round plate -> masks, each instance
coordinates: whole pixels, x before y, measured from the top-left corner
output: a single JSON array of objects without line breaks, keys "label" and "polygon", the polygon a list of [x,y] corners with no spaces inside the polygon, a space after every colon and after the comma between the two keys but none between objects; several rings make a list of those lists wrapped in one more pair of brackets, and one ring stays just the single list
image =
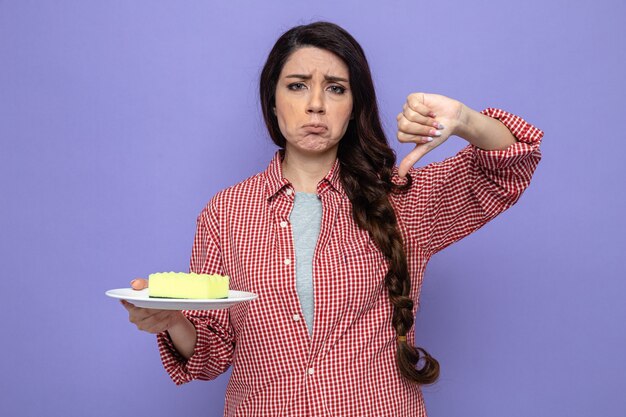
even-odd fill
[{"label": "round plate", "polygon": [[214,310],[225,309],[242,302],[254,300],[258,297],[256,294],[243,291],[229,290],[229,297],[220,299],[184,299],[162,298],[150,298],[148,294],[148,289],[140,290],[134,290],[131,288],[121,288],[106,291],[106,295],[113,298],[126,300],[137,307],[158,309],[171,310]]}]

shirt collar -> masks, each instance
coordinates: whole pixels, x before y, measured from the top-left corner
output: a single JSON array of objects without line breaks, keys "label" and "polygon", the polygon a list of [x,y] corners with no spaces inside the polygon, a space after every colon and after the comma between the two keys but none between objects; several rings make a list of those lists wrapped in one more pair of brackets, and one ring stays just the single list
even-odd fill
[{"label": "shirt collar", "polygon": [[[283,176],[282,169],[282,162],[284,154],[284,150],[278,150],[275,154],[264,173],[266,180],[266,195],[268,199],[273,197],[280,192],[285,192],[288,188],[291,194],[294,190],[290,182]],[[318,195],[321,195],[329,190],[333,190],[345,196],[343,187],[341,183],[340,174],[340,167],[339,160],[336,158],[331,168],[324,178],[318,183],[317,190]]]}]

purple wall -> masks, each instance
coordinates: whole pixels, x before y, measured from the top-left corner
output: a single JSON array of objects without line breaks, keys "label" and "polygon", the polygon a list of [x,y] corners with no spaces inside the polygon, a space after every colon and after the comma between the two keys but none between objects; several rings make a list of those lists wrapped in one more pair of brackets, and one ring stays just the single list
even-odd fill
[{"label": "purple wall", "polygon": [[[343,25],[361,42],[371,62],[387,132],[395,141],[394,122],[407,94],[420,90],[453,96],[477,110],[492,105],[519,114],[546,131],[542,161],[531,186],[516,206],[476,233],[436,256],[429,265],[416,324],[419,345],[427,348],[442,364],[441,382],[423,390],[430,416],[523,416],[626,416],[626,341],[624,189],[626,138],[623,132],[626,62],[626,7],[624,1],[427,2],[409,1],[278,2],[142,1],[0,1],[0,249],[3,273],[0,416],[221,416],[228,373],[217,380],[175,387],[162,369],[153,336],[136,330],[119,304],[103,295],[106,289],[127,286],[130,279],[156,271],[187,269],[196,216],[214,192],[263,169],[274,152],[262,126],[256,91],[260,67],[279,33],[296,24],[324,18]],[[464,146],[460,139],[452,139],[422,162],[440,160]],[[410,147],[395,147],[402,156]]]}]

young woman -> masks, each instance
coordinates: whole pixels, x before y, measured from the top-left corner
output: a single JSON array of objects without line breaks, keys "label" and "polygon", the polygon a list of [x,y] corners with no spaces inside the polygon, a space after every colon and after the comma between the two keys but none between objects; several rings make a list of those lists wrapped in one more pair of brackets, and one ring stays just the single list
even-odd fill
[{"label": "young woman", "polygon": [[[398,116],[398,139],[416,147],[396,168],[396,158],[381,128],[373,82],[363,50],[353,37],[335,24],[320,22],[292,28],[278,39],[263,68],[260,84],[261,105],[269,133],[279,149],[266,170],[217,194],[199,215],[189,270],[198,273],[217,273],[231,276],[231,289],[253,291],[259,299],[219,311],[165,311],[137,308],[125,302],[131,320],[139,329],[156,334],[164,366],[177,385],[196,379],[211,380],[233,366],[226,394],[225,416],[365,416],[426,416],[420,386],[435,382],[439,374],[439,363],[423,349],[414,346],[414,321],[425,266],[432,255],[477,229],[515,203],[525,189],[540,158],[539,143],[543,133],[517,116],[491,107],[479,113],[453,99],[433,94],[411,93]],[[419,158],[454,134],[468,141],[468,146],[452,158],[417,169],[411,167]]]}]

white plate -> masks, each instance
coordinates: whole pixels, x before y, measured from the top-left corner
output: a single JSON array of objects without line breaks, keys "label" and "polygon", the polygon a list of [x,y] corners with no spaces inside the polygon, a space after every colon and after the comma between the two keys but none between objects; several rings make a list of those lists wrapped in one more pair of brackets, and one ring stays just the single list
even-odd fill
[{"label": "white plate", "polygon": [[138,307],[171,310],[214,310],[225,309],[242,302],[254,300],[258,297],[256,294],[249,292],[229,290],[229,297],[220,299],[184,299],[162,298],[150,298],[148,294],[148,289],[140,290],[134,290],[131,288],[122,288],[106,291],[106,295],[113,298],[123,299]]}]

